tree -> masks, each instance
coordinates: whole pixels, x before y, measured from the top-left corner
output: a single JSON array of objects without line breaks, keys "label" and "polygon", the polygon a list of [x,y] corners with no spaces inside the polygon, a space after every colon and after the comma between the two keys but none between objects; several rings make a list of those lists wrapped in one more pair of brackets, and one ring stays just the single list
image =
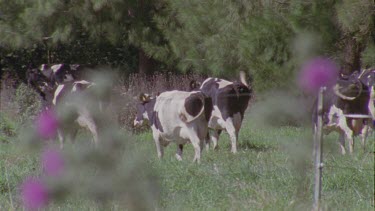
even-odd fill
[{"label": "tree", "polygon": [[[374,5],[372,0],[319,0],[311,1],[289,0],[257,0],[251,1],[233,0],[211,1],[189,0],[184,1],[164,0],[68,0],[10,1],[0,0],[0,51],[13,52],[10,48],[18,50],[24,49],[31,54],[30,59],[65,62],[95,62],[133,67],[138,66],[139,72],[148,73],[161,68],[169,70],[194,71],[222,77],[236,77],[239,70],[244,70],[251,74],[258,90],[290,86],[295,72],[303,61],[313,56],[321,55],[335,59],[347,73],[369,66],[375,65]],[[47,52],[41,58],[36,55],[40,52]]]},{"label": "tree", "polygon": [[[132,0],[123,1],[117,0],[65,0],[15,1],[10,4],[4,0],[0,0],[0,5],[2,17],[0,21],[0,35],[3,39],[0,40],[0,45],[4,48],[8,48],[16,49],[25,48],[29,49],[33,46],[37,45],[46,51],[45,62],[68,62],[67,56],[71,56],[71,60],[77,60],[77,58],[86,61],[90,60],[96,62],[98,61],[109,62],[105,59],[108,55],[103,56],[103,51],[113,55],[120,52],[129,51],[134,53],[134,49],[138,48],[141,56],[141,60],[150,60],[153,53],[149,50],[144,54],[142,48],[157,46],[152,42],[157,42],[161,39],[148,39],[158,33],[152,27],[151,19],[154,8],[154,2],[151,0],[144,0],[140,1]],[[68,51],[79,51],[83,48],[84,50],[83,54],[73,54]],[[131,54],[129,57],[124,59],[132,58]]]},{"label": "tree", "polygon": [[[156,15],[154,19],[168,41],[179,69],[185,71],[190,69],[219,76],[234,76],[240,70],[245,70],[252,74],[255,81],[254,84],[259,90],[291,85],[293,74],[301,63],[312,56],[321,55],[336,59],[341,65],[343,70],[350,72],[360,69],[361,55],[366,56],[366,61],[371,60],[371,53],[365,53],[374,51],[372,46],[374,33],[374,7],[370,0],[360,1],[317,0],[313,1],[288,0],[274,1],[259,0],[253,1],[234,1],[230,0],[216,1],[200,1],[196,0],[180,1],[167,0],[164,9]],[[302,56],[300,48],[304,48]]]}]

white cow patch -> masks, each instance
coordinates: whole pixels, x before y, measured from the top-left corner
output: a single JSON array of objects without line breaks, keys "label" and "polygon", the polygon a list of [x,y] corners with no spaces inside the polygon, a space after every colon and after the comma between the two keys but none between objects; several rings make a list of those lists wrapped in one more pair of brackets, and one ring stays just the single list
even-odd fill
[{"label": "white cow patch", "polygon": [[58,87],[57,87],[55,92],[54,95],[53,102],[52,100],[53,105],[56,105],[57,101],[57,97],[60,95],[62,90],[63,90],[64,86],[63,83],[62,85],[58,85]]},{"label": "white cow patch", "polygon": [[51,66],[51,68],[53,72],[53,73],[57,74],[55,73],[64,65],[62,64],[59,64]]},{"label": "white cow patch", "polygon": [[368,108],[370,113],[372,117],[372,120],[375,121],[375,86],[372,86],[370,89],[370,96]]},{"label": "white cow patch", "polygon": [[209,127],[218,130],[222,130],[226,128],[226,124],[218,107],[215,105],[213,110],[211,116],[209,123]]},{"label": "white cow patch", "polygon": [[217,82],[219,85],[219,89],[220,89],[233,84],[233,82],[228,81],[221,79],[221,81]]},{"label": "white cow patch", "polygon": [[83,85],[88,85],[87,88],[91,88],[90,87],[95,85],[95,83],[86,81],[87,80],[82,80],[80,81],[75,81],[73,84],[72,92],[76,92],[78,89],[78,85],[82,84]]},{"label": "white cow patch", "polygon": [[40,67],[41,72],[42,71],[45,71],[46,70],[48,66],[46,64],[42,64]]}]

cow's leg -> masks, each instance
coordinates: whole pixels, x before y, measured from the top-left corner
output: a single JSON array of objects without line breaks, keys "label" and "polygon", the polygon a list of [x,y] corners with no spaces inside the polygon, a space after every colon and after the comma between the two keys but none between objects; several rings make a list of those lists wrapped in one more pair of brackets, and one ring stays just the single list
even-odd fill
[{"label": "cow's leg", "polygon": [[161,144],[160,136],[158,132],[157,131],[153,131],[153,136],[155,143],[157,151],[157,154],[159,158],[162,158],[164,153],[164,151],[162,150],[164,150],[162,145]]},{"label": "cow's leg", "polygon": [[213,149],[218,149],[218,140],[220,135],[222,131],[223,130],[213,130],[213,134],[211,136],[211,140],[213,144]]},{"label": "cow's leg", "polygon": [[[353,133],[352,130],[348,129],[350,130],[348,130],[344,132],[345,134],[345,138],[348,139],[349,145],[349,152],[352,153],[353,153],[354,143],[353,137]],[[344,152],[343,154],[345,154]]]},{"label": "cow's leg", "polygon": [[238,132],[235,128],[232,121],[227,121],[226,129],[230,137],[231,143],[231,152],[233,153],[237,153],[237,146]]},{"label": "cow's leg", "polygon": [[370,97],[368,106],[369,112],[372,117],[372,122],[373,120],[375,124],[375,86],[371,86],[373,87],[370,87]]},{"label": "cow's leg", "polygon": [[77,120],[79,124],[80,125],[87,128],[91,133],[93,138],[93,141],[96,147],[98,145],[99,141],[97,130],[96,124],[91,116],[86,116],[80,115],[78,119]]},{"label": "cow's leg", "polygon": [[344,154],[342,155],[346,154],[345,145],[345,134],[342,132],[340,132],[339,139],[341,154]]},{"label": "cow's leg", "polygon": [[352,153],[353,153],[354,143],[353,137],[353,133],[351,129],[349,128],[347,129],[350,129],[345,131],[345,136],[347,140],[348,138],[349,144],[349,152]]},{"label": "cow's leg", "polygon": [[64,135],[62,130],[60,129],[57,130],[57,131],[60,144],[60,148],[62,149],[64,144]]},{"label": "cow's leg", "polygon": [[369,127],[368,122],[369,124],[370,119],[366,124],[364,124],[362,129],[361,132],[360,136],[361,140],[362,147],[365,152],[365,146],[368,133]]},{"label": "cow's leg", "polygon": [[207,134],[205,138],[205,146],[207,153],[209,151],[210,139],[210,134],[208,130],[207,133]]},{"label": "cow's leg", "polygon": [[201,148],[200,145],[201,147],[201,142],[198,136],[194,133],[190,134],[190,141],[194,148],[195,154],[193,161],[194,162],[200,163]]},{"label": "cow's leg", "polygon": [[178,144],[177,147],[176,159],[180,161],[182,160],[183,146],[182,144]]},{"label": "cow's leg", "polygon": [[338,117],[340,118],[338,121],[338,126],[342,132],[339,134],[345,136],[343,137],[340,136],[341,150],[342,154],[345,154],[345,146],[344,148],[345,137],[349,142],[349,152],[352,153],[353,151],[354,144],[353,137],[353,133],[352,129],[348,126],[348,122],[346,118],[342,115]]},{"label": "cow's leg", "polygon": [[69,132],[70,133],[66,135],[67,139],[68,140],[72,143],[76,142],[75,141],[75,138],[78,131],[78,127],[76,127],[72,128]]}]

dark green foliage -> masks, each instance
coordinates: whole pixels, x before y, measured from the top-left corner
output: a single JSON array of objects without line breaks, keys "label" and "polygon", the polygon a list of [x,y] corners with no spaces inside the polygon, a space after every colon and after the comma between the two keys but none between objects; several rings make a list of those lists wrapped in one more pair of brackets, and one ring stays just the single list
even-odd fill
[{"label": "dark green foliage", "polygon": [[363,66],[366,68],[375,67],[375,34],[373,39],[374,39],[365,49],[362,54],[362,58]]},{"label": "dark green foliage", "polygon": [[[253,76],[255,89],[259,91],[275,88],[283,88],[293,86],[294,75],[305,60],[318,55],[335,59],[342,68],[349,68],[349,72],[361,66],[372,66],[371,47],[374,43],[374,6],[372,0],[356,1],[346,0],[342,1],[334,0],[303,1],[297,0],[269,1],[262,0],[248,1],[235,1],[229,0],[204,2],[196,0],[180,1],[166,0],[162,1],[148,0],[139,1],[131,0],[122,1],[114,0],[70,1],[47,0],[37,1],[15,1],[11,3],[4,0],[0,0],[0,54],[2,54],[2,66],[23,70],[27,67],[43,63],[81,63],[114,65],[127,72],[134,72],[144,64],[153,71],[161,69],[171,71],[194,71],[206,74],[237,79],[238,71],[242,70]],[[157,60],[158,64],[140,59],[144,57],[148,60]],[[15,62],[18,57],[21,62]]]}]

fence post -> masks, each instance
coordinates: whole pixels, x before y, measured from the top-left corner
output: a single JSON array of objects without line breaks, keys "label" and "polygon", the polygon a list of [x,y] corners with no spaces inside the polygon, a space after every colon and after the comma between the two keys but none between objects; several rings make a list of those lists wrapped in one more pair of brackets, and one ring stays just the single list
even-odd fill
[{"label": "fence post", "polygon": [[319,91],[318,98],[317,115],[317,120],[316,127],[314,133],[314,152],[315,166],[314,164],[315,169],[314,186],[313,211],[320,210],[321,186],[322,172],[323,167],[322,148],[322,140],[323,118],[323,95],[326,89],[325,87],[321,87]]}]

